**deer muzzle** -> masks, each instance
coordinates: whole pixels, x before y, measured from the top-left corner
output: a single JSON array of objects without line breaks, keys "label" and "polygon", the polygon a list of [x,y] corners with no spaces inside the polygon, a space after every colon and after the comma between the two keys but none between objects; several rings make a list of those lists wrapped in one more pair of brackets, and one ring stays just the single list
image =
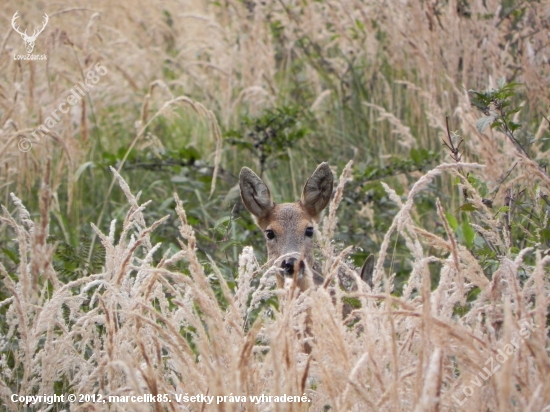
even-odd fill
[{"label": "deer muzzle", "polygon": [[293,277],[295,273],[299,273],[303,271],[305,267],[304,262],[295,258],[290,258],[283,260],[283,261],[281,265],[281,269],[283,269],[284,276],[287,277]]}]

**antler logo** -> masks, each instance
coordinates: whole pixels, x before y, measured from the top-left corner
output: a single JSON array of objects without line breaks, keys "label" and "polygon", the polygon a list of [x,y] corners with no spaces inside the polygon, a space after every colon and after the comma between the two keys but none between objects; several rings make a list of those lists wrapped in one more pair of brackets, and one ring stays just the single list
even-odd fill
[{"label": "antler logo", "polygon": [[49,20],[49,16],[45,13],[43,25],[41,29],[36,29],[31,36],[27,35],[27,31],[23,32],[19,31],[20,26],[16,26],[16,20],[19,16],[18,15],[18,11],[13,15],[12,22],[12,26],[16,32],[20,34],[24,41],[26,46],[27,53],[32,54],[35,44],[35,42],[39,34],[43,31]]}]

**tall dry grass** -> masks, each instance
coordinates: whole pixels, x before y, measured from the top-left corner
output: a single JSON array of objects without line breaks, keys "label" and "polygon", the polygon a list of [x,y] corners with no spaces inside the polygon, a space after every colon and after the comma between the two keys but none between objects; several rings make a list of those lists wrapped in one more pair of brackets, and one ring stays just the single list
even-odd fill
[{"label": "tall dry grass", "polygon": [[[523,249],[513,261],[504,255],[492,280],[486,279],[472,253],[457,243],[451,230],[442,238],[416,226],[411,218],[415,197],[439,174],[480,167],[476,164],[443,164],[419,179],[404,203],[389,186],[386,192],[401,207],[386,238],[394,231],[405,238],[414,265],[402,298],[391,294],[391,279],[378,262],[372,291],[362,282],[354,292],[345,293],[336,286],[312,289],[292,299],[286,291],[274,290],[274,272],[257,264],[251,246],[244,249],[240,257],[238,283],[233,293],[213,262],[209,272],[196,256],[196,239],[179,198],[175,195],[181,250],[165,254],[156,264],[153,255],[160,245],[151,244],[150,233],[165,223],[165,217],[148,226],[142,213],[152,202],[141,203],[118,173],[112,170],[129,204],[124,222],[113,221],[107,233],[93,226],[106,251],[103,271],[64,284],[51,266],[53,246],[47,244],[50,187],[43,185],[40,218],[33,220],[22,202],[12,194],[18,217],[14,217],[4,207],[1,221],[15,235],[21,258],[14,280],[0,264],[1,277],[13,296],[1,302],[6,308],[7,335],[0,337],[0,347],[10,347],[11,359],[3,352],[0,373],[0,398],[6,410],[23,410],[23,405],[11,402],[11,394],[53,394],[60,386],[69,393],[113,395],[168,394],[172,402],[149,404],[111,403],[112,410],[208,410],[263,411],[332,410],[427,411],[491,410],[542,411],[550,405],[548,315],[548,258],[535,248]],[[241,401],[212,404],[175,403],[175,395],[238,396]],[[307,395],[309,403],[252,403],[250,396]],[[311,357],[301,352],[306,309],[310,308],[313,337]],[[279,296],[280,307],[263,313],[251,326],[248,321],[251,312],[271,296]],[[333,305],[333,287],[338,297],[351,296],[361,301],[361,306],[343,320],[341,300]],[[453,309],[465,300],[469,289],[476,286],[481,290],[465,315],[459,317]],[[440,282],[431,286],[428,265],[440,263]],[[325,257],[328,267],[345,266],[345,260],[331,252]],[[71,410],[106,410],[104,404],[72,404]],[[335,213],[329,213],[322,224],[329,232],[336,226]],[[536,263],[528,266],[523,260],[527,254],[536,254]],[[430,254],[431,247],[445,251],[446,259]],[[438,203],[438,218],[447,227],[442,204]],[[185,262],[185,273],[170,269],[179,261]],[[212,284],[219,282],[223,297],[216,297]],[[487,234],[502,242],[500,230]],[[341,196],[334,196],[331,212],[337,207]],[[385,241],[379,255],[383,260],[388,245]],[[508,353],[507,360],[497,361],[502,353]],[[260,287],[251,285],[260,276]]]},{"label": "tall dry grass", "polygon": [[[43,170],[44,153],[54,154],[53,188],[66,191],[69,205],[76,195],[75,173],[86,163],[86,155],[127,146],[147,120],[169,101],[183,94],[213,111],[223,129],[237,124],[243,113],[254,115],[279,103],[299,103],[316,112],[322,133],[344,143],[335,155],[351,157],[349,145],[354,145],[365,159],[410,148],[414,141],[424,148],[435,148],[434,137],[445,136],[445,115],[453,115],[452,128],[471,136],[467,143],[470,153],[491,166],[489,173],[497,174],[506,162],[506,148],[498,148],[499,158],[493,161],[495,144],[471,127],[472,112],[465,90],[492,87],[500,76],[524,84],[528,111],[538,113],[548,107],[549,45],[547,34],[550,9],[546,2],[454,1],[446,3],[363,1],[289,2],[228,1],[223,4],[194,1],[155,1],[142,4],[127,2],[120,4],[99,0],[91,2],[60,1],[53,6],[45,2],[15,2],[0,13],[4,26],[0,54],[1,116],[0,121],[0,155],[3,160],[0,184],[3,202],[9,201],[9,191],[30,189]],[[69,89],[100,61],[109,71],[85,100],[70,111],[46,138],[33,144],[33,151],[23,155],[16,149],[18,140],[25,138],[63,101]],[[51,17],[46,30],[38,39],[35,52],[49,55],[47,63],[14,61],[12,55],[21,52],[22,42],[10,26],[11,17],[18,8],[25,25],[32,26],[47,11]],[[208,158],[218,143],[213,139],[182,136],[179,145],[194,143]],[[148,137],[158,145],[174,145],[173,138],[142,133],[138,147],[150,145]],[[299,149],[323,148],[328,154],[336,150],[330,141],[307,141]],[[240,163],[239,155],[226,148],[227,161]],[[299,172],[304,177],[315,161],[309,160]],[[352,101],[351,117],[341,112]]]},{"label": "tall dry grass", "polygon": [[[431,218],[447,229],[444,238],[418,226],[414,200],[438,176],[458,177],[479,211],[478,229],[506,251],[510,241],[459,169],[473,170],[496,191],[495,203],[501,203],[510,184],[539,184],[539,194],[548,195],[548,179],[495,130],[479,132],[466,90],[493,87],[500,76],[525,84],[525,113],[548,110],[548,2],[524,2],[525,12],[516,21],[498,0],[433,2],[381,1],[272,2],[228,1],[223,4],[173,1],[124,2],[97,1],[14,2],[0,12],[3,29],[0,46],[0,178],[3,238],[15,238],[21,263],[12,271],[0,263],[0,275],[11,296],[1,302],[8,333],[0,337],[0,405],[11,411],[25,408],[10,401],[11,394],[52,394],[57,391],[110,395],[143,394],[274,395],[307,393],[311,404],[261,404],[111,404],[113,410],[323,410],[327,404],[334,410],[442,410],[542,411],[550,405],[548,344],[548,256],[539,247],[501,256],[492,279],[486,278],[475,255],[456,241],[443,213],[457,205],[440,203]],[[326,288],[313,289],[293,300],[275,289],[269,268],[259,266],[250,247],[242,250],[236,291],[230,290],[213,262],[201,263],[196,254],[197,241],[180,202],[176,200],[182,248],[157,259],[150,235],[168,222],[147,223],[145,212],[158,206],[155,202],[142,204],[118,173],[113,172],[129,202],[125,220],[108,226],[100,218],[94,230],[107,252],[103,270],[65,284],[52,266],[54,246],[46,241],[54,216],[63,215],[82,195],[78,180],[94,153],[149,145],[194,144],[213,165],[220,142],[212,112],[223,129],[236,124],[243,113],[254,115],[273,105],[297,100],[311,109],[328,140],[305,140],[297,152],[296,181],[302,180],[318,160],[309,153],[318,148],[338,159],[357,146],[359,162],[418,146],[434,148],[434,138],[446,136],[445,115],[466,139],[464,164],[443,164],[422,176],[399,198],[388,185],[384,189],[400,208],[388,233],[382,234],[374,291],[361,284],[356,292],[343,292],[332,283],[336,296],[356,298],[362,304],[344,321],[342,304]],[[50,134],[25,155],[15,148],[65,97],[67,93],[98,61],[109,70],[87,99],[70,111]],[[43,10],[51,14],[47,29],[40,37],[34,52],[48,54],[48,64],[14,61],[12,55],[24,47],[8,23],[17,8],[25,22],[40,21]],[[176,116],[179,102],[195,108],[212,133],[172,137],[156,135],[146,127],[155,116]],[[391,236],[403,237],[413,269],[401,297],[391,294],[393,273],[384,271],[384,257],[390,256]],[[323,260],[329,272],[346,263],[345,256],[331,249],[331,236],[337,230],[335,213],[324,221]],[[315,339],[311,358],[302,353],[303,322],[310,307]],[[223,147],[223,163],[240,167],[250,159]],[[262,310],[259,320],[250,325],[253,313],[275,295],[279,309]],[[473,288],[481,289],[464,315],[457,311]],[[521,343],[517,335],[526,321],[537,326]],[[548,158],[549,154],[538,141],[533,150],[535,160]],[[105,410],[104,404],[74,404],[71,409]],[[504,363],[495,363],[500,349],[513,351]],[[105,187],[99,187],[97,203],[108,202]],[[37,201],[33,210],[12,194]],[[430,267],[438,268],[438,284],[431,284]],[[537,139],[547,130],[546,122],[535,126]],[[353,116],[345,116],[344,107],[354,101]],[[213,284],[220,285],[223,297],[216,296]],[[184,262],[183,274],[172,266]],[[37,197],[36,181],[44,182]]]}]

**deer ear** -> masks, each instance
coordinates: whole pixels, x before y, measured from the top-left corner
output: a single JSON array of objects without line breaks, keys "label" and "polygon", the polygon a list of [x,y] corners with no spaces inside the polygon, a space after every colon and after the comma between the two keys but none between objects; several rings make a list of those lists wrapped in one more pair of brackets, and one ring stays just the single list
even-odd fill
[{"label": "deer ear", "polygon": [[371,255],[369,255],[365,261],[361,270],[361,279],[371,287],[371,290],[373,287],[373,278],[374,266],[375,260],[374,262],[374,257],[371,253]]},{"label": "deer ear", "polygon": [[321,212],[328,204],[330,200],[333,188],[333,175],[327,162],[322,162],[317,168],[310,178],[309,178],[304,186],[300,202],[312,216],[318,216]]},{"label": "deer ear", "polygon": [[269,189],[265,183],[250,169],[246,167],[243,167],[240,172],[239,181],[240,191],[242,200],[245,206],[256,218],[261,219],[265,218],[269,215],[275,204],[272,199]]}]

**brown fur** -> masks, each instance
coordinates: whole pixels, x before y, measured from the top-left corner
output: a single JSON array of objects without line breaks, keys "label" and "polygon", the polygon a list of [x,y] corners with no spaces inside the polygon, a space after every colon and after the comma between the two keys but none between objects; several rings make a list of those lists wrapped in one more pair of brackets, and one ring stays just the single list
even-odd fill
[{"label": "brown fur", "polygon": [[[312,286],[306,275],[306,267],[312,269],[314,264],[313,249],[313,239],[316,226],[320,220],[321,214],[328,204],[332,193],[333,181],[332,172],[327,163],[321,163],[305,184],[300,201],[292,203],[276,204],[273,200],[266,184],[249,168],[243,167],[240,174],[240,182],[241,196],[244,204],[254,217],[257,224],[265,233],[268,253],[268,259],[279,266],[277,280],[278,286],[282,287],[286,278],[294,278],[299,289],[303,291]],[[314,278],[315,283],[322,282],[322,277],[316,274]]]},{"label": "brown fur", "polygon": [[[240,182],[241,196],[244,204],[254,217],[257,224],[265,233],[269,261],[278,266],[277,279],[277,286],[282,289],[286,279],[296,282],[296,287],[303,292],[312,286],[311,279],[316,284],[323,284],[323,277],[314,270],[313,237],[316,226],[320,222],[321,213],[327,206],[331,197],[333,185],[333,178],[332,173],[327,163],[321,163],[310,178],[305,183],[300,201],[293,203],[276,204],[271,197],[270,191],[266,184],[249,168],[243,167],[240,174]],[[371,254],[365,262],[361,271],[361,278],[372,287],[372,275],[374,267],[374,259]],[[306,319],[305,336],[311,336],[311,317],[309,313]],[[303,347],[306,353],[311,353],[311,346],[306,342]],[[308,278],[306,268],[310,269],[313,276]],[[344,308],[344,314],[351,312],[351,308]]]}]

